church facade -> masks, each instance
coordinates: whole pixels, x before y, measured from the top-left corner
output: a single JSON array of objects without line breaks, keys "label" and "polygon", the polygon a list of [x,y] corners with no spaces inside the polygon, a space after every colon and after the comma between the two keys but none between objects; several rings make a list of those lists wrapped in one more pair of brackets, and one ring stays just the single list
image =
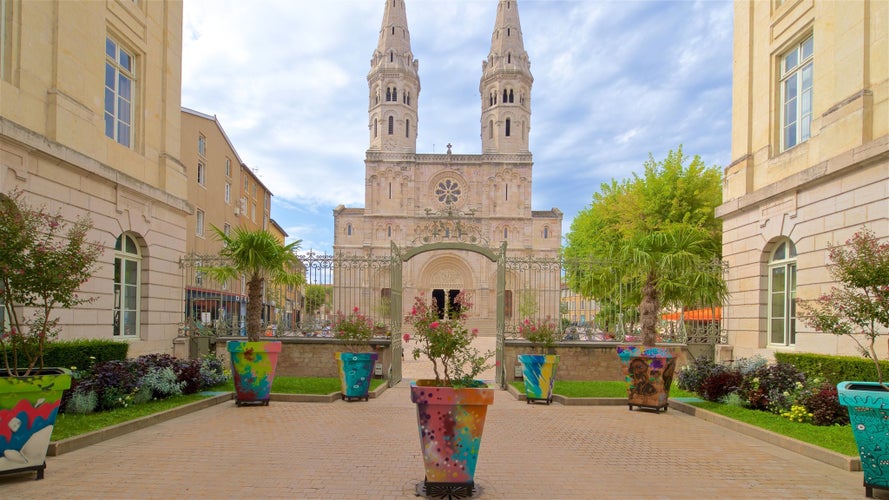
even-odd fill
[{"label": "church facade", "polygon": [[[373,54],[367,79],[369,148],[366,153],[365,205],[362,209],[340,206],[334,210],[334,254],[379,258],[396,254],[412,256],[403,262],[398,278],[405,312],[409,310],[414,297],[421,294],[441,308],[451,303],[458,292],[468,291],[473,303],[468,325],[479,328],[481,335],[494,335],[496,325],[498,260],[493,257],[499,254],[512,258],[557,258],[560,249],[562,214],[557,208],[540,212],[531,209],[533,160],[529,147],[533,77],[524,44],[516,0],[499,1],[489,54],[483,62],[479,88],[481,154],[462,154],[448,150],[443,154],[418,153],[416,147],[420,86],[419,63],[412,52],[404,0],[386,0],[378,44]],[[528,292],[535,285],[518,281],[554,279],[558,285],[558,276],[529,277],[506,271],[503,286],[504,315],[507,322],[527,317],[558,317],[558,286],[552,298]],[[336,289],[347,285],[335,281],[334,306],[344,311],[356,306],[384,311],[393,285],[387,278],[367,280],[379,284],[359,298],[337,298]]]}]

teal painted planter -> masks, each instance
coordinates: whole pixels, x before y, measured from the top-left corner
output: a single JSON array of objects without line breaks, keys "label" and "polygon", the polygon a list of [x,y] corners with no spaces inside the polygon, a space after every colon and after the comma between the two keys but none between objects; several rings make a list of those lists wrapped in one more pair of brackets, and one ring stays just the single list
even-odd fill
[{"label": "teal painted planter", "polygon": [[236,395],[236,405],[240,406],[246,403],[260,403],[267,406],[269,402],[272,385],[274,380],[278,356],[282,348],[282,343],[277,341],[246,342],[236,341],[229,341],[226,346],[231,358],[232,371]]},{"label": "teal painted planter", "polygon": [[529,404],[536,401],[544,401],[548,406],[552,401],[552,394],[555,377],[559,361],[559,355],[537,355],[526,354],[517,356],[523,367],[523,376],[526,398],[526,402]]},{"label": "teal painted planter", "polygon": [[5,370],[0,370],[0,474],[15,473],[32,470],[37,472],[37,479],[43,479],[46,466],[45,459],[64,390],[70,389],[71,375],[69,370],[57,368],[46,368],[33,375],[26,377],[9,376]]},{"label": "teal painted planter", "polygon": [[617,350],[627,385],[628,395],[628,406],[631,411],[634,406],[642,408],[653,409],[658,413],[662,410],[667,411],[669,394],[675,370],[676,357],[672,350],[667,348],[630,346],[619,346]]},{"label": "teal painted planter", "polygon": [[864,382],[844,381],[837,385],[839,402],[847,408],[860,457],[863,474],[863,480],[867,497],[873,497],[873,488],[889,490],[889,391],[875,382]]},{"label": "teal painted planter", "polygon": [[434,380],[418,380],[410,383],[411,401],[416,404],[418,425],[425,470],[425,493],[431,496],[446,496],[441,493],[452,494],[459,498],[471,496],[474,485],[474,475],[488,406],[494,403],[494,391],[478,380],[479,387],[457,388],[436,386]]},{"label": "teal painted planter", "polygon": [[338,364],[341,384],[342,399],[346,400],[361,399],[367,400],[375,363],[378,358],[378,353],[374,352],[338,352],[334,354]]}]

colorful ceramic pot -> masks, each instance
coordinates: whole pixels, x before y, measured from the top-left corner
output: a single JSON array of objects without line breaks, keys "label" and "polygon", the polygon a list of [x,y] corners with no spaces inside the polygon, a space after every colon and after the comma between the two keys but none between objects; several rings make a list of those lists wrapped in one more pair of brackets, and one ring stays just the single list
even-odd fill
[{"label": "colorful ceramic pot", "polygon": [[642,408],[654,409],[658,414],[662,409],[667,412],[669,394],[675,370],[676,358],[671,349],[655,347],[619,346],[617,350],[627,384],[628,396],[628,406],[631,411],[634,406]]},{"label": "colorful ceramic pot", "polygon": [[838,397],[841,404],[847,407],[854,435],[859,451],[867,498],[873,497],[873,488],[889,490],[889,391],[875,382],[858,382],[844,381],[837,385]]},{"label": "colorful ceramic pot", "polygon": [[427,493],[441,486],[460,488],[471,495],[479,450],[488,406],[494,402],[494,391],[478,380],[479,387],[467,388],[439,387],[431,380],[418,380],[411,383],[411,399],[416,405],[420,440],[426,474],[425,483]]},{"label": "colorful ceramic pot", "polygon": [[339,372],[341,384],[342,399],[349,400],[363,399],[367,402],[370,384],[373,374],[375,362],[378,357],[378,353],[374,352],[338,352],[334,354],[339,367]]},{"label": "colorful ceramic pot", "polygon": [[33,470],[37,472],[37,479],[42,479],[46,466],[45,459],[64,390],[71,387],[71,371],[55,368],[48,368],[26,377],[9,376],[5,370],[0,370],[0,474]]},{"label": "colorful ceramic pot", "polygon": [[523,375],[526,397],[526,402],[544,401],[549,405],[552,401],[552,391],[559,359],[559,355],[533,355],[527,354],[518,356],[519,362],[521,362],[523,367]]},{"label": "colorful ceramic pot", "polygon": [[247,403],[260,403],[264,405],[268,405],[275,374],[278,356],[282,348],[282,343],[277,341],[246,342],[236,341],[229,341],[226,346],[230,354],[237,406]]}]

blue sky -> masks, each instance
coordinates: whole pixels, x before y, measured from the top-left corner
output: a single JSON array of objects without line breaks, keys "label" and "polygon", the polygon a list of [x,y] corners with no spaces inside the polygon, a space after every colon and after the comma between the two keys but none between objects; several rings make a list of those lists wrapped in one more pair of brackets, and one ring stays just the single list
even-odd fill
[{"label": "blue sky", "polygon": [[[534,158],[532,210],[558,208],[564,212],[563,235],[569,231],[573,216],[588,205],[601,183],[632,176],[652,153],[658,159],[682,143],[685,154],[700,155],[707,165],[725,167],[730,161],[732,2],[720,0],[522,0],[518,2],[525,44],[534,77],[530,145]],[[382,19],[384,0],[264,1],[184,0],[182,105],[217,117],[240,155],[273,193],[272,216],[294,239],[302,239],[302,250],[331,251],[333,243],[333,208],[340,204],[355,208],[364,206],[364,155],[368,146],[366,77]],[[456,154],[479,154],[481,101],[478,89],[482,63],[489,51],[498,0],[406,0],[413,54],[419,61],[420,76],[418,153],[443,153],[450,142]]]}]

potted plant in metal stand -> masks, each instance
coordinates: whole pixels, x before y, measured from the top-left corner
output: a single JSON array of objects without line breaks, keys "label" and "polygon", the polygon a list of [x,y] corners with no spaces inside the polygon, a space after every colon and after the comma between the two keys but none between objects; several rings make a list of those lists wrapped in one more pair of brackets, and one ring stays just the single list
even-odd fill
[{"label": "potted plant in metal stand", "polygon": [[800,303],[802,321],[817,330],[851,338],[864,356],[873,361],[876,372],[875,381],[842,381],[837,386],[839,400],[848,410],[861,461],[866,497],[873,497],[873,488],[889,490],[889,404],[889,384],[884,382],[883,371],[876,346],[878,338],[889,335],[889,246],[889,242],[880,242],[871,231],[865,229],[855,234],[844,246],[830,246],[828,267],[832,276],[843,288],[832,287],[829,292],[816,299]]},{"label": "potted plant in metal stand", "polygon": [[375,325],[371,318],[361,313],[357,305],[348,316],[338,311],[331,327],[334,337],[345,342],[344,352],[335,352],[335,357],[338,363],[342,394],[342,399],[349,401],[364,399],[368,400],[369,389],[375,363],[379,353],[362,351],[361,348],[369,349],[368,342],[374,335]]},{"label": "potted plant in metal stand", "polygon": [[533,321],[527,318],[519,325],[518,335],[534,344],[537,354],[523,354],[518,356],[519,361],[522,365],[522,371],[527,403],[542,401],[549,405],[552,401],[552,392],[559,360],[559,356],[552,352],[556,342],[561,339],[561,334],[558,330],[556,323],[548,316],[543,320]]},{"label": "potted plant in metal stand", "polygon": [[[427,303],[423,293],[416,297],[411,311],[404,321],[413,327],[413,338],[417,346],[413,351],[413,358],[427,357],[432,363],[435,380],[416,380],[411,383],[411,400],[416,404],[419,432],[426,476],[423,483],[417,485],[417,495],[466,497],[474,493],[474,477],[487,409],[494,401],[494,390],[476,377],[491,366],[486,363],[495,354],[489,351],[482,354],[470,344],[478,332],[474,329],[470,332],[464,324],[471,305],[465,292],[461,292],[455,299],[453,308],[442,311]],[[411,335],[405,334],[404,342],[411,341]]]},{"label": "potted plant in metal stand", "polygon": [[213,225],[216,236],[224,245],[219,254],[227,263],[201,269],[219,281],[223,282],[245,276],[247,292],[246,321],[247,341],[228,341],[227,347],[231,360],[237,407],[247,403],[257,403],[268,405],[277,364],[277,359],[282,347],[281,341],[262,341],[262,316],[264,287],[272,285],[298,286],[304,283],[304,276],[296,272],[298,259],[296,255],[301,239],[285,245],[267,230],[248,230],[242,227],[235,228],[230,236]]},{"label": "potted plant in metal stand", "polygon": [[0,474],[36,470],[38,479],[42,479],[46,465],[45,459],[63,392],[71,386],[71,372],[62,368],[48,368],[44,366],[44,347],[59,333],[58,318],[51,317],[55,308],[69,308],[94,300],[77,295],[77,291],[90,277],[102,249],[98,243],[88,242],[86,236],[92,226],[88,219],[80,219],[69,225],[58,215],[50,215],[42,209],[32,209],[22,200],[23,194],[17,190],[8,197],[0,195],[0,345],[3,367],[0,371]]}]

